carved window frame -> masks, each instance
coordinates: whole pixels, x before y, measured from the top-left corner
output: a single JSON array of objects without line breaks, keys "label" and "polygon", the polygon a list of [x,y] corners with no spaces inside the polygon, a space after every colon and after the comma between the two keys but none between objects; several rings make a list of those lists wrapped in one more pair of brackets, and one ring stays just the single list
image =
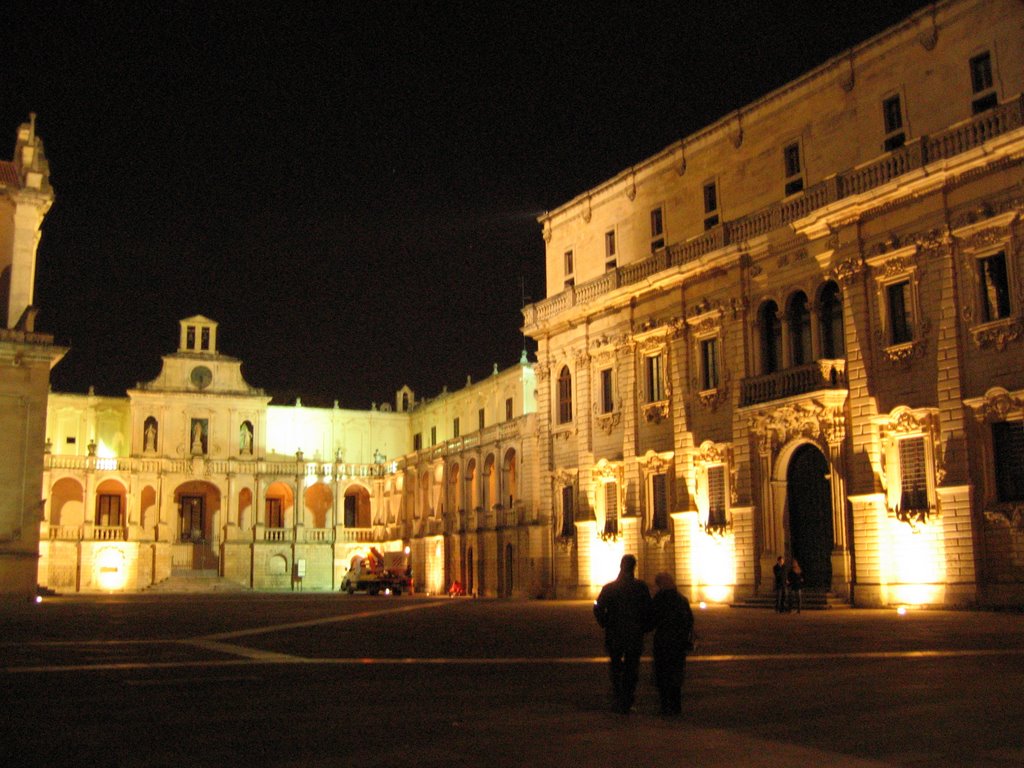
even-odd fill
[{"label": "carved window frame", "polygon": [[[692,387],[700,404],[705,408],[713,410],[724,401],[728,388],[727,384],[728,368],[723,363],[725,342],[723,328],[724,312],[720,307],[691,316],[686,320],[690,333],[693,355],[698,364],[692,367],[696,374],[692,381]],[[717,349],[717,362],[716,385],[712,387],[704,387],[707,380],[706,362],[704,355],[704,344],[709,341],[715,341]]]},{"label": "carved window frame", "polygon": [[[558,513],[556,521],[557,529],[556,538],[564,543],[570,542],[575,537],[576,531],[575,523],[580,513],[578,474],[565,470],[560,470],[554,475],[555,495]],[[567,520],[565,505],[566,490],[568,490],[572,503],[572,518]],[[571,531],[566,530],[571,526]]]},{"label": "carved window frame", "polygon": [[[596,427],[606,434],[610,434],[622,422],[622,399],[620,395],[620,376],[617,364],[617,358],[614,350],[605,350],[597,354],[592,354],[591,359],[593,364],[592,379],[593,394],[592,399],[592,408]],[[611,379],[611,410],[604,411],[603,373],[609,370]]]},{"label": "carved window frame", "polygon": [[[899,406],[887,414],[881,415],[874,420],[879,435],[881,466],[880,479],[885,492],[886,509],[890,516],[907,523],[913,528],[940,514],[936,489],[941,482],[945,473],[938,463],[938,457],[942,456],[939,410],[935,408],[923,408],[913,409],[906,406]],[[903,486],[903,469],[900,453],[900,442],[911,439],[923,439],[927,502],[927,509],[910,511],[901,509]]]},{"label": "carved window frame", "polygon": [[[1002,351],[1007,344],[1024,336],[1024,272],[1021,268],[1022,245],[1020,237],[1015,236],[1016,212],[1012,212],[961,228],[954,235],[958,247],[961,271],[964,276],[964,299],[961,316],[974,343],[979,348],[993,348]],[[986,321],[982,319],[984,302],[982,294],[983,287],[980,273],[982,261],[999,254],[1003,253],[1009,304],[1008,316]]]},{"label": "carved window frame", "polygon": [[1015,520],[1024,523],[1024,501],[1001,501],[999,497],[996,474],[995,439],[993,424],[1000,423],[1024,423],[1024,389],[1010,391],[1002,387],[997,386],[991,388],[981,397],[965,399],[964,404],[972,410],[976,422],[984,428],[981,448],[984,459],[984,469],[981,486],[984,508],[987,513],[1001,514],[1011,521]]},{"label": "carved window frame", "polygon": [[[644,509],[643,527],[645,536],[657,538],[667,535],[670,531],[671,523],[671,512],[674,508],[674,451],[656,452],[649,450],[643,457],[636,457],[640,466],[644,492]],[[657,476],[665,477],[665,518],[663,527],[655,527],[655,502],[654,483]]]},{"label": "carved window frame", "polygon": [[[698,519],[702,529],[709,535],[725,535],[732,527],[732,513],[731,508],[735,501],[736,473],[732,443],[718,443],[708,440],[700,445],[693,457],[695,491],[694,498],[698,512]],[[721,468],[723,485],[722,494],[724,505],[722,517],[711,518],[711,496],[710,477],[712,468]]]},{"label": "carved window frame", "polygon": [[[646,422],[656,424],[668,419],[671,393],[670,361],[668,339],[669,328],[659,326],[657,330],[634,337],[637,351],[636,360],[638,388],[640,403],[640,410]],[[660,357],[657,388],[652,388],[649,372],[650,358]]]},{"label": "carved window frame", "polygon": [[[877,319],[879,327],[876,333],[883,356],[891,362],[902,362],[913,358],[923,353],[929,325],[922,312],[920,293],[922,271],[915,260],[920,247],[916,244],[884,253],[867,260],[868,265],[873,269],[876,288]],[[890,315],[890,289],[905,282],[909,285],[909,308],[912,319],[911,336],[909,340],[893,341],[893,321]]]},{"label": "carved window frame", "polygon": [[[619,523],[626,515],[624,474],[621,462],[612,462],[602,458],[593,469],[592,478],[593,508],[600,538],[608,540],[617,540],[622,534],[622,527]],[[613,503],[615,507],[615,519],[613,524],[608,518],[609,505]],[[609,497],[609,493],[614,493],[614,498]],[[609,489],[614,485],[614,490]]]}]

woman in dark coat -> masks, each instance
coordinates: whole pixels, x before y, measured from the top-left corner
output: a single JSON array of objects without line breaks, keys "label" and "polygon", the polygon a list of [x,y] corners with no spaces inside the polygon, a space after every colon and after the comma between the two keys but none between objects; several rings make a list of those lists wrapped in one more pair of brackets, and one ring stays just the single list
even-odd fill
[{"label": "woman in dark coat", "polygon": [[674,580],[670,574],[663,572],[654,577],[658,590],[653,599],[650,628],[654,630],[653,647],[655,682],[659,692],[661,713],[665,715],[675,715],[681,713],[681,690],[685,675],[686,654],[692,650],[692,642],[694,619],[688,600],[677,591]]}]

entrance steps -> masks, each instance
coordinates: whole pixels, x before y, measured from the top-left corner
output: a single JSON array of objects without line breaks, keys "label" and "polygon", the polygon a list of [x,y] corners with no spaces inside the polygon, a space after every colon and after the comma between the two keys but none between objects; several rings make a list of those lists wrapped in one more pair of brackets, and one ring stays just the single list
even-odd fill
[{"label": "entrance steps", "polygon": [[[819,610],[848,609],[852,607],[849,602],[839,597],[833,592],[810,591],[805,589],[802,594],[802,601],[801,610],[808,611]],[[756,608],[774,610],[775,604],[775,598],[774,594],[749,596],[731,604],[732,608]]]},{"label": "entrance steps", "polygon": [[205,570],[173,569],[170,577],[149,587],[145,591],[149,593],[203,593],[246,592],[251,591],[248,587],[220,577],[217,570]]}]

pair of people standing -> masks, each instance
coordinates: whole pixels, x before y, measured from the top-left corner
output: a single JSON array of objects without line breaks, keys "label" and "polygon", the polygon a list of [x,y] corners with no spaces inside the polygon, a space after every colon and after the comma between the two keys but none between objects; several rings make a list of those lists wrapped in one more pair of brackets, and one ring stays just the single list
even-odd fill
[{"label": "pair of people standing", "polygon": [[672,715],[681,713],[681,690],[684,679],[686,655],[692,648],[693,615],[687,599],[676,590],[674,581],[668,573],[660,573],[654,578],[658,591],[652,600],[647,584],[635,577],[636,557],[628,553],[621,559],[618,578],[603,587],[594,605],[594,613],[598,623],[605,631],[605,645],[610,661],[609,666],[616,712],[629,713],[634,701],[645,632],[654,630],[654,661],[655,681],[658,688],[662,714]]},{"label": "pair of people standing", "polygon": [[801,613],[802,603],[802,591],[804,579],[801,567],[798,561],[794,558],[791,564],[787,569],[784,558],[780,556],[773,568],[775,599],[775,608],[777,612],[789,612],[795,603],[797,613]]}]

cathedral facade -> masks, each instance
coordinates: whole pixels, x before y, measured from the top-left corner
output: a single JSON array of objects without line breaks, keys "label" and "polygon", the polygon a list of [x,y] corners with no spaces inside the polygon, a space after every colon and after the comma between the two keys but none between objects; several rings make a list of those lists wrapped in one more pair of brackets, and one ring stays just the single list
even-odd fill
[{"label": "cathedral facade", "polygon": [[[46,421],[38,572],[39,584],[62,591],[143,590],[182,573],[210,573],[243,589],[337,589],[348,566],[371,549],[405,553],[418,591],[441,595],[457,582],[472,595],[590,597],[615,574],[622,553],[636,553],[643,578],[668,569],[692,600],[729,603],[756,599],[772,591],[772,565],[780,556],[800,563],[808,590],[853,605],[1021,605],[1024,598],[1024,6],[1016,0],[951,0],[937,3],[539,217],[546,254],[546,298],[524,308],[524,330],[538,345],[537,358],[426,400],[405,388],[389,403],[363,411],[275,404],[241,377],[241,362],[218,353],[217,323],[202,316],[181,320],[179,349],[165,358],[161,376],[116,398],[51,393]],[[60,354],[45,343],[40,365]]]},{"label": "cathedral facade", "polygon": [[536,340],[542,507],[554,517],[553,580],[560,595],[588,595],[612,575],[622,552],[636,552],[643,577],[669,569],[693,600],[740,601],[772,593],[772,566],[778,556],[800,562],[807,587],[855,605],[1003,603],[1024,597],[1024,365],[1024,130],[1022,100],[1024,6],[1015,1],[935,3],[933,6],[542,215],[548,296],[525,310],[525,331]]}]

